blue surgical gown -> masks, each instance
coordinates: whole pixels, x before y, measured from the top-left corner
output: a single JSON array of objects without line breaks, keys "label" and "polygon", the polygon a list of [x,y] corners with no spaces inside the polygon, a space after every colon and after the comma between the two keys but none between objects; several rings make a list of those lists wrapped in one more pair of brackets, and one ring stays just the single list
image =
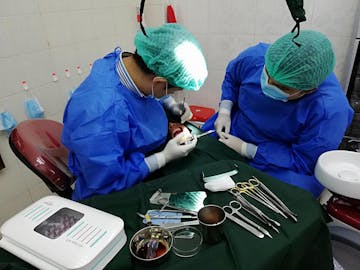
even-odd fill
[{"label": "blue surgical gown", "polygon": [[116,70],[116,64],[119,59],[119,51],[116,51],[95,62],[90,74],[76,90],[68,102],[63,117],[64,127],[62,137],[63,144],[70,150],[69,159],[69,166],[71,171],[76,177],[75,188],[72,198],[78,200],[97,194],[105,194],[115,191],[126,189],[140,182],[149,174],[149,169],[144,160],[146,156],[164,143],[167,137],[168,123],[165,112],[160,102],[154,98],[145,98],[130,90],[123,85]]},{"label": "blue surgical gown", "polygon": [[[323,188],[314,176],[314,170],[318,156],[327,151],[337,149],[348,126],[351,122],[353,115],[353,111],[348,102],[339,83],[334,74],[330,74],[314,93],[307,95],[297,100],[285,102],[272,99],[262,93],[260,82],[261,73],[265,62],[264,57],[269,45],[261,43],[246,50],[228,64],[222,87],[222,100],[230,100],[234,103],[231,115],[231,128],[230,133],[248,142],[258,146],[255,157],[250,161],[250,165],[267,173],[280,180],[307,190],[318,196]],[[217,116],[216,114],[203,125],[204,130],[212,129]]]}]

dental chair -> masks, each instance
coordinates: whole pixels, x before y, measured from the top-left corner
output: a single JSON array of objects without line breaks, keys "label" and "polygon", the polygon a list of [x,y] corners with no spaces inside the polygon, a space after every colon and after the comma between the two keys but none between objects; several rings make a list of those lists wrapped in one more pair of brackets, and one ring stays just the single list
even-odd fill
[{"label": "dental chair", "polygon": [[19,123],[9,136],[9,143],[12,150],[19,159],[32,171],[41,178],[51,191],[57,193],[60,197],[70,198],[73,191],[71,186],[74,182],[75,178],[71,174],[67,166],[68,156],[68,151],[61,142],[61,135],[63,127],[62,123],[47,119],[30,119]]},{"label": "dental chair", "polygon": [[315,169],[315,176],[326,189],[320,197],[320,202],[329,215],[331,220],[328,224],[333,246],[334,250],[334,255],[344,267],[334,269],[359,269],[360,241],[360,152],[344,150],[333,150],[322,154],[318,160]]}]

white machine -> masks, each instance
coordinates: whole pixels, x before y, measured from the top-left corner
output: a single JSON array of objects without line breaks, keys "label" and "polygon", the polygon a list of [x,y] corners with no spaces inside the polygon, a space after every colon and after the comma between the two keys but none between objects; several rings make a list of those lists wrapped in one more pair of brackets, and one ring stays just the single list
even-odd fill
[{"label": "white machine", "polygon": [[96,209],[58,196],[47,196],[37,201],[14,216],[4,223],[0,229],[0,246],[10,252],[40,269],[62,269],[66,270],[71,269],[103,269],[125,244],[127,239],[124,229],[124,223],[122,219],[118,217]]},{"label": "white machine", "polygon": [[339,150],[334,150],[323,153],[318,159],[315,169],[315,176],[323,186],[328,190],[322,194],[320,200],[333,221],[327,224],[333,241],[334,240],[337,246],[341,245],[341,250],[340,254],[334,253],[334,257],[341,260],[337,261],[347,269],[359,269],[360,237],[360,153],[351,151]]}]

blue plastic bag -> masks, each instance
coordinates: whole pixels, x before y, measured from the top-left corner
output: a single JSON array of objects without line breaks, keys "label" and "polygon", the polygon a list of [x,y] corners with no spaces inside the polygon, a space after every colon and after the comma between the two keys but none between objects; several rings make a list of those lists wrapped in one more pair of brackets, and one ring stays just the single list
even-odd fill
[{"label": "blue plastic bag", "polygon": [[13,129],[16,127],[17,123],[15,119],[10,113],[6,111],[2,111],[0,114],[0,120],[1,118],[0,125],[0,130],[4,131],[7,135],[8,136],[9,136]]}]

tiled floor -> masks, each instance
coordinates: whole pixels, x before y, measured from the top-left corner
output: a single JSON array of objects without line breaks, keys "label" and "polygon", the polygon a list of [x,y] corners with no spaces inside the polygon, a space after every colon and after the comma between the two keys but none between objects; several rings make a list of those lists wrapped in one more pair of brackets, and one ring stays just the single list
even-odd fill
[{"label": "tiled floor", "polygon": [[[360,268],[360,250],[358,250],[350,246],[340,242],[336,241],[332,241],[333,255],[334,257],[338,262],[344,270],[359,270]],[[338,268],[339,270],[342,268]]]},{"label": "tiled floor", "polygon": [[[340,241],[341,238],[337,237],[332,237],[338,240],[332,240],[333,255],[335,260],[334,263],[334,270],[360,270],[360,249],[357,249]],[[320,202],[323,206],[332,195],[328,190],[324,190],[319,199]],[[338,266],[336,262],[338,262]],[[347,240],[342,240],[345,241]]]}]

